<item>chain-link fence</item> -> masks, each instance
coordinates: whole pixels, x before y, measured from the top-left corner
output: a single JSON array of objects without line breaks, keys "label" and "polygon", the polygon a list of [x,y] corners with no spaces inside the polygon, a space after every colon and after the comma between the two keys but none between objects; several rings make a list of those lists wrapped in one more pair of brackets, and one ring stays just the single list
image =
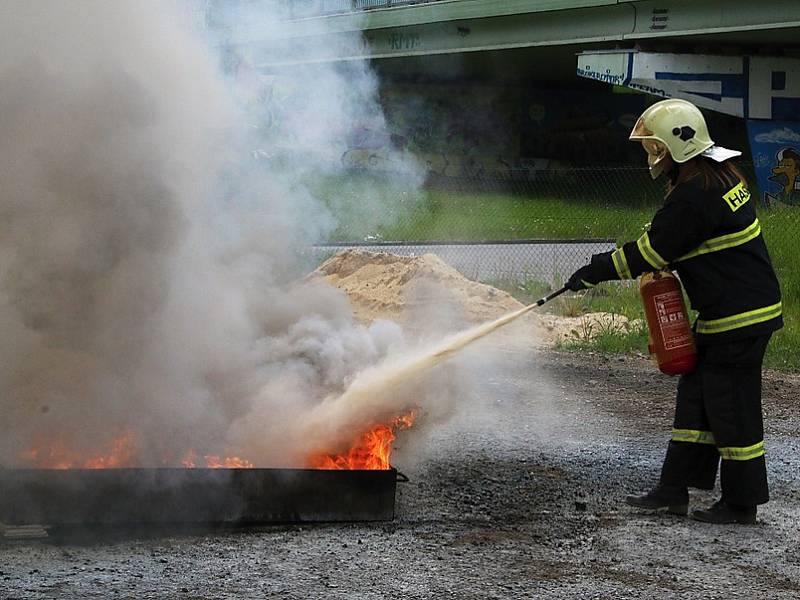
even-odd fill
[{"label": "chain-link fence", "polygon": [[[379,178],[361,173],[327,186],[324,196],[338,198],[352,198],[354,202],[330,206],[342,223],[328,242],[315,247],[312,251],[319,260],[341,249],[356,248],[407,255],[435,254],[470,278],[482,281],[519,282],[533,280],[549,283],[561,281],[587,261],[592,254],[612,249],[626,235],[637,237],[662,199],[664,189],[652,181],[646,169],[595,169],[510,170],[501,173],[478,171],[468,176],[429,175],[426,186],[421,190],[407,186],[405,178],[395,176]],[[366,196],[379,199],[373,203],[361,201]]]},{"label": "chain-link fence", "polygon": [[[340,217],[341,224],[329,240],[312,250],[320,259],[341,248],[356,247],[407,255],[432,252],[470,277],[482,280],[520,281],[534,279],[550,283],[562,279],[588,260],[591,254],[612,248],[615,243],[637,239],[664,200],[664,182],[652,180],[646,168],[622,167],[597,167],[593,168],[476,170],[467,177],[430,174],[423,189],[400,176],[376,176],[366,172],[352,173],[346,178],[327,183],[319,195],[333,200],[332,211]],[[759,205],[759,218],[776,267],[784,282],[785,294],[800,294],[793,277],[800,255],[795,239],[798,221],[796,208],[787,207],[765,210]],[[753,183],[753,203],[760,196]],[[750,181],[754,180],[748,166],[744,167]]]},{"label": "chain-link fence", "polygon": [[523,240],[477,243],[479,242],[438,243],[398,242],[358,244],[344,243],[316,245],[312,250],[318,259],[323,259],[345,249],[359,249],[405,256],[417,256],[428,253],[434,254],[472,280],[488,282],[522,282],[527,281],[550,282],[564,281],[571,273],[584,264],[592,254],[612,250],[615,246],[613,240],[567,240],[561,241],[539,240]]}]

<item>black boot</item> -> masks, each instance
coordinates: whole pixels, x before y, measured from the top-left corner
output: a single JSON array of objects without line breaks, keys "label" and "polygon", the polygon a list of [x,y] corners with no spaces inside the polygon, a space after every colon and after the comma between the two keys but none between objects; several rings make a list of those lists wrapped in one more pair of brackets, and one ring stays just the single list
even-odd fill
[{"label": "black boot", "polygon": [[689,496],[687,487],[681,487],[667,486],[659,484],[656,488],[646,494],[638,496],[632,495],[627,496],[625,500],[627,504],[639,508],[651,510],[666,508],[668,513],[679,515],[686,515],[688,511],[688,504]]},{"label": "black boot", "polygon": [[708,510],[694,510],[691,517],[699,521],[716,524],[756,524],[757,506],[738,506],[729,504],[722,500],[715,502]]}]

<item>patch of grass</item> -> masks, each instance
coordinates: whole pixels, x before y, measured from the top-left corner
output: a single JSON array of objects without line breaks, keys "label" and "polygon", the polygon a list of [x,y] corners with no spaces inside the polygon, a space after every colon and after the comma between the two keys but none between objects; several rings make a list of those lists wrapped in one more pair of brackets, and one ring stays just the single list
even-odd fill
[{"label": "patch of grass", "polygon": [[567,201],[555,198],[524,198],[500,195],[456,195],[431,191],[422,209],[415,214],[417,218],[385,228],[383,234],[386,239],[450,240],[552,239],[637,237],[652,215],[652,210],[627,208],[623,206],[585,201]]},{"label": "patch of grass", "polygon": [[577,317],[588,312],[593,312],[587,308],[586,296],[573,295],[563,295],[557,298],[553,306],[555,311],[564,316],[569,317]]},{"label": "patch of grass", "polygon": [[602,327],[596,332],[591,332],[591,336],[575,336],[559,343],[559,347],[565,349],[590,350],[606,354],[647,354],[648,334],[646,325],[642,322],[634,322],[633,326],[626,330],[609,327]]},{"label": "patch of grass", "polygon": [[[573,304],[578,297],[583,307],[581,314],[596,312],[604,312],[626,317],[630,326],[623,328],[609,324],[608,326],[594,325],[594,330],[585,335],[579,335],[562,343],[562,347],[569,349],[591,350],[608,354],[633,353],[638,354],[647,353],[648,334],[644,318],[644,310],[636,285],[616,282],[607,282],[589,290],[581,295],[573,294]],[[579,316],[566,312],[560,312],[565,316]]]},{"label": "patch of grass", "polygon": [[[536,280],[529,280],[519,283],[513,281],[493,280],[486,283],[509,293],[524,305],[530,305],[561,287],[562,281],[557,281],[552,285]],[[537,310],[569,317],[579,316],[587,312],[587,305],[584,294],[575,294],[568,292],[548,302]]]},{"label": "patch of grass", "polygon": [[[575,317],[594,312],[605,312],[626,317],[631,324],[628,329],[586,321],[579,321],[571,337],[559,343],[557,347],[563,349],[590,350],[609,354],[630,353],[640,354],[647,352],[647,330],[644,320],[644,312],[638,290],[637,285],[614,282],[607,282],[586,291],[577,293],[568,292],[545,305],[540,309],[560,316]],[[496,281],[491,284],[508,292],[524,304],[530,304],[561,286],[559,281],[552,286],[539,281],[532,280],[520,283]]]},{"label": "patch of grass", "polygon": [[655,210],[656,206],[639,206],[632,208],[621,201],[611,202],[601,199],[568,200],[554,197],[527,197],[496,193],[467,193],[445,190],[412,188],[401,180],[394,182],[378,182],[367,177],[355,176],[344,180],[320,178],[309,187],[311,193],[326,204],[340,223],[331,236],[331,241],[349,241],[371,239],[390,241],[474,241],[528,239],[607,238],[625,240],[638,237]]},{"label": "patch of grass", "polygon": [[784,328],[774,334],[767,349],[764,363],[766,367],[782,371],[800,371],[800,311],[796,305],[797,299],[788,302],[784,294]]},{"label": "patch of grass", "polygon": [[784,328],[774,334],[767,351],[764,364],[770,368],[786,371],[800,371],[800,243],[797,238],[800,231],[800,211],[794,207],[763,211],[759,215],[763,233],[782,289]]},{"label": "patch of grass", "polygon": [[522,303],[528,305],[539,300],[541,298],[554,291],[554,287],[546,283],[535,280],[527,280],[523,282],[510,281],[506,280],[493,280],[486,283],[509,293]]},{"label": "patch of grass", "polygon": [[623,315],[630,320],[640,320],[645,318],[644,310],[636,282],[606,282],[591,289],[586,292],[588,312],[606,312]]}]

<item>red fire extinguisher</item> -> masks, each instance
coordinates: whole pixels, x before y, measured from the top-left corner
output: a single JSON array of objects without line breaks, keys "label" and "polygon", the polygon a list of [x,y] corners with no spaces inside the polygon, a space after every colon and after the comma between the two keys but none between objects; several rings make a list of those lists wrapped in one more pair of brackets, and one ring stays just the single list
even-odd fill
[{"label": "red fire extinguisher", "polygon": [[662,372],[669,375],[677,375],[691,372],[697,364],[697,354],[680,283],[676,276],[667,270],[654,273],[646,273],[641,276],[639,286],[640,292],[644,306],[649,332],[649,352]]}]

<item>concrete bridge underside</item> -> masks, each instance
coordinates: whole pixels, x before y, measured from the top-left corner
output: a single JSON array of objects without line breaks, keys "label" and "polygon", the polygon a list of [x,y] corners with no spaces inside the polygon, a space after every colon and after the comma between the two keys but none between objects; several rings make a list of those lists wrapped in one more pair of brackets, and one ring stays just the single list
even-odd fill
[{"label": "concrete bridge underside", "polygon": [[279,34],[266,41],[255,31],[238,30],[227,37],[227,43],[250,48],[257,62],[260,54],[264,67],[276,62],[291,63],[357,59],[376,59],[463,53],[543,46],[567,46],[587,49],[607,47],[656,47],[706,44],[733,47],[737,49],[779,48],[787,54],[800,54],[800,2],[796,0],[713,0],[701,2],[694,0],[558,0],[542,1],[520,0],[444,0],[430,3],[287,20]]}]

